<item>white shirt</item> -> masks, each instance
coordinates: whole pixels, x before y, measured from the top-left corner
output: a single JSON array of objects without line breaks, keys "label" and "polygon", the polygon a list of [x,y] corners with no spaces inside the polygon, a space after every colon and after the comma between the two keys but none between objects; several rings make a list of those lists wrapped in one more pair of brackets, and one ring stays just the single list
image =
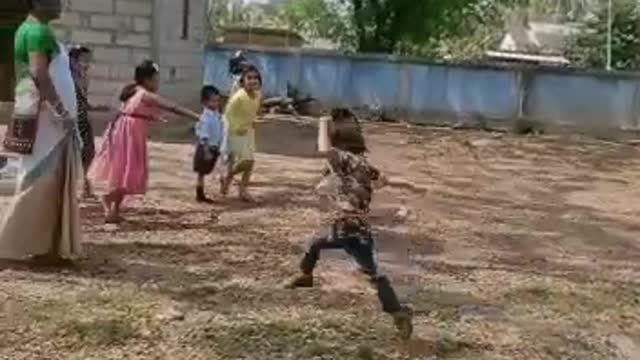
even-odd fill
[{"label": "white shirt", "polygon": [[225,134],[225,126],[218,112],[205,108],[196,127],[196,135],[199,143],[205,143],[210,147],[216,147],[220,149],[222,147]]}]

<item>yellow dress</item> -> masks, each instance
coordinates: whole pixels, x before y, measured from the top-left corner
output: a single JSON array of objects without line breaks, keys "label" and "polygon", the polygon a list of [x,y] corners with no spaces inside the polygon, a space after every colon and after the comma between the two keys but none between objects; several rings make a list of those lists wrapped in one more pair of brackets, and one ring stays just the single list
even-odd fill
[{"label": "yellow dress", "polygon": [[239,89],[231,98],[227,104],[224,118],[228,134],[227,139],[226,151],[231,155],[236,163],[254,159],[253,155],[255,151],[255,137],[254,122],[256,121],[261,101],[261,94],[257,93],[255,97],[251,98],[248,94],[245,89]]}]

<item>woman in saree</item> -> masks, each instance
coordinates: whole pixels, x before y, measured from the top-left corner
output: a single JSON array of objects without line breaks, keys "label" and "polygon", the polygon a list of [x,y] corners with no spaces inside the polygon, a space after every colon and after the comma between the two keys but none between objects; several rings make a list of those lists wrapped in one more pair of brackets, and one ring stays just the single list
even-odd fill
[{"label": "woman in saree", "polygon": [[[74,84],[69,67],[69,59],[65,49],[56,39],[48,23],[59,17],[61,12],[61,0],[27,0],[29,15],[17,30],[15,38],[16,90],[15,94],[14,117],[26,103],[36,110],[34,120],[36,124],[35,136],[30,139],[31,150],[22,154],[15,195],[0,224],[0,258],[12,260],[23,260],[30,259],[39,263],[54,264],[66,263],[79,255],[81,238],[78,204],[76,194],[77,179],[81,176],[80,143],[75,124],[76,112],[76,97]],[[12,144],[24,144],[24,139],[8,139],[5,140],[5,147]]]}]

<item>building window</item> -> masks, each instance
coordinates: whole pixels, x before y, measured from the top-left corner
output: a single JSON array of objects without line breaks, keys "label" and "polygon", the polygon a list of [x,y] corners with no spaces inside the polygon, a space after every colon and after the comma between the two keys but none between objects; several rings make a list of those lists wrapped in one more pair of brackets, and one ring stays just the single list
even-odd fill
[{"label": "building window", "polygon": [[183,0],[183,4],[182,25],[182,30],[181,39],[186,41],[189,37],[189,31],[190,23],[189,25],[190,9],[190,0]]}]

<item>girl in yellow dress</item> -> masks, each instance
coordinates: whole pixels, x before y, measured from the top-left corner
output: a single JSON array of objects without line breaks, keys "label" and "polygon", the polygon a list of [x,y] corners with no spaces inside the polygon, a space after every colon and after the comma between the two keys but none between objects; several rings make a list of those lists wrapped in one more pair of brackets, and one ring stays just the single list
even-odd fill
[{"label": "girl in yellow dress", "polygon": [[261,91],[262,79],[256,66],[250,65],[245,68],[239,81],[240,89],[233,94],[228,103],[224,115],[227,127],[227,140],[226,149],[228,166],[226,175],[221,181],[221,194],[226,197],[230,185],[236,175],[241,174],[241,181],[239,189],[239,194],[241,199],[248,202],[252,201],[247,189],[250,182],[254,166],[255,138],[255,124],[261,103]]}]

